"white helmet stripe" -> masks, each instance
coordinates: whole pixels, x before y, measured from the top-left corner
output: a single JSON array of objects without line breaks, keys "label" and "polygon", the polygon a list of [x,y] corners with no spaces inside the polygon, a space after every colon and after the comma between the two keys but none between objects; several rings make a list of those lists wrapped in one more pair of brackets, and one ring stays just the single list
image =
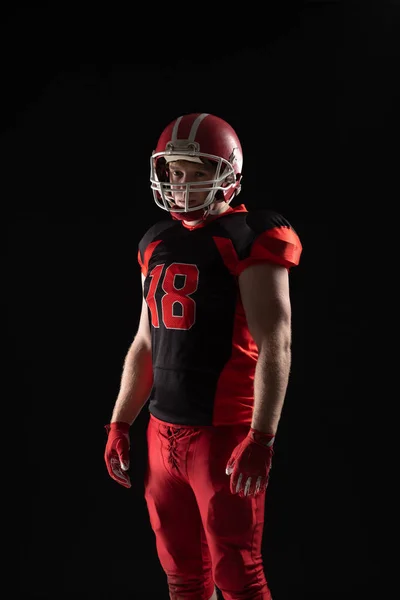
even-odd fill
[{"label": "white helmet stripe", "polygon": [[173,128],[171,141],[175,142],[177,139],[177,133],[179,126],[180,123],[182,119],[182,116],[176,120],[176,121]]},{"label": "white helmet stripe", "polygon": [[[188,139],[191,143],[195,140],[196,134],[199,126],[202,121],[209,113],[201,113],[195,120],[192,125],[190,133]],[[177,136],[180,123],[183,117],[181,115],[176,121],[173,128],[171,141],[173,142],[179,139]]]}]

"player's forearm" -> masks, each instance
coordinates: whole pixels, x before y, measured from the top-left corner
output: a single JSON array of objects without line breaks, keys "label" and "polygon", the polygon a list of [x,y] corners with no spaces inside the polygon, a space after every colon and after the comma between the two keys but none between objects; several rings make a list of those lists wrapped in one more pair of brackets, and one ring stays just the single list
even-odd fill
[{"label": "player's forearm", "polygon": [[282,411],[288,383],[291,361],[291,347],[290,332],[285,328],[275,335],[275,340],[268,339],[260,346],[258,361],[256,367],[254,386],[254,405],[252,421],[251,425],[254,429],[275,435],[277,430]]},{"label": "player's forearm", "polygon": [[126,356],[122,373],[119,393],[113,411],[111,421],[123,421],[132,424],[137,417],[148,398],[152,387],[153,377],[151,349],[145,344],[138,339],[135,339],[130,348]]}]

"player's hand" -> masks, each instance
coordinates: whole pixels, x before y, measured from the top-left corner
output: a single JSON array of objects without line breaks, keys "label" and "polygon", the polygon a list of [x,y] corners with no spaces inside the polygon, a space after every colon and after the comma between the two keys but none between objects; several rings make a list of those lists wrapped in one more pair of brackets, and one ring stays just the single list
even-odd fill
[{"label": "player's hand", "polygon": [[131,488],[131,483],[130,478],[127,472],[129,468],[130,461],[129,452],[130,447],[129,434],[130,425],[125,422],[113,422],[105,426],[108,436],[104,457],[108,472],[113,479],[126,488]]},{"label": "player's hand", "polygon": [[233,451],[226,467],[226,474],[231,476],[230,483],[230,489],[232,494],[237,494],[241,497],[256,495],[265,492],[267,486],[273,453],[274,435],[263,433],[251,428],[247,436]]}]

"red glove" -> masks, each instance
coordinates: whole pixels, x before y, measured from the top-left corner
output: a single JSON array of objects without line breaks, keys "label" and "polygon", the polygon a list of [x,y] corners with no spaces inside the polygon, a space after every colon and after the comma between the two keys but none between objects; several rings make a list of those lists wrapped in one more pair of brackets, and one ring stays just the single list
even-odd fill
[{"label": "red glove", "polygon": [[131,488],[131,482],[128,474],[124,473],[129,469],[130,460],[129,451],[130,447],[129,432],[130,425],[125,422],[113,422],[105,426],[108,436],[104,457],[109,475],[120,484],[127,488]]},{"label": "red glove", "polygon": [[255,495],[265,492],[267,486],[273,453],[274,435],[261,432],[251,428],[247,436],[233,451],[226,467],[226,474],[231,475],[230,488],[232,494],[238,493],[240,497]]}]

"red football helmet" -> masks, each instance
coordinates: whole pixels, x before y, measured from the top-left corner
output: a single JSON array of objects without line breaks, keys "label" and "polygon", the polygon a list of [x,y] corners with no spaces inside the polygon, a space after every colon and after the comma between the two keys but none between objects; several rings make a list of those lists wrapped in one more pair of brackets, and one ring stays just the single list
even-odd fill
[{"label": "red football helmet", "polygon": [[[171,212],[175,218],[187,218],[187,213],[197,213],[188,215],[192,219],[208,214],[209,206],[216,201],[224,201],[228,203],[240,192],[241,186],[243,155],[240,141],[234,129],[224,120],[216,116],[205,113],[195,113],[181,116],[170,123],[164,130],[160,137],[156,148],[152,154],[150,162],[150,175],[151,187],[156,204],[164,210]],[[193,162],[203,163],[204,158],[208,162],[215,163],[215,173],[213,179],[201,183],[201,188],[194,182],[185,183],[185,207],[178,207],[174,202],[173,195],[174,191],[182,190],[182,186],[170,183],[169,179],[168,162],[176,160],[185,160]],[[189,195],[191,191],[208,193],[204,202],[191,208],[189,204]]]}]

